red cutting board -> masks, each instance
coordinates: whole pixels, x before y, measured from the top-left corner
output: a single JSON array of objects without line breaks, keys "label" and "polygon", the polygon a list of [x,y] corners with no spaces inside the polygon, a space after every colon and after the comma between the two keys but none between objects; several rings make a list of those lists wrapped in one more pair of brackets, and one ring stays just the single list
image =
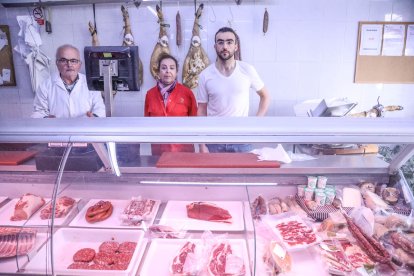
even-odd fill
[{"label": "red cutting board", "polygon": [[164,152],[161,156],[156,165],[159,168],[280,168],[280,163],[276,161],[258,161],[257,155],[250,153],[199,153],[177,152]]},{"label": "red cutting board", "polygon": [[0,165],[18,165],[32,158],[36,155],[37,151],[0,151]]}]

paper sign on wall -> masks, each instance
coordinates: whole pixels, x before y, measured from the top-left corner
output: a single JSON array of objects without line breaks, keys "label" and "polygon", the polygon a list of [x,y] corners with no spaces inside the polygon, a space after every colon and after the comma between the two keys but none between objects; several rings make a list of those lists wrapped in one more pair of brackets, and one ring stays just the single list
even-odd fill
[{"label": "paper sign on wall", "polygon": [[0,31],[0,51],[2,50],[4,46],[8,45],[8,41],[7,38],[6,33],[4,33],[1,29]]},{"label": "paper sign on wall", "polygon": [[414,56],[414,25],[408,25],[407,30],[407,34],[405,52],[405,56]]},{"label": "paper sign on wall", "polygon": [[385,24],[384,27],[383,43],[382,54],[384,56],[402,56],[404,44],[405,34],[405,27],[404,25],[390,24]]},{"label": "paper sign on wall", "polygon": [[2,78],[3,82],[10,82],[11,78],[11,70],[9,69],[3,69],[2,72]]},{"label": "paper sign on wall", "polygon": [[379,24],[363,24],[361,30],[361,34],[360,55],[364,55],[375,56],[380,55],[381,48],[382,42],[382,31],[383,25]]}]

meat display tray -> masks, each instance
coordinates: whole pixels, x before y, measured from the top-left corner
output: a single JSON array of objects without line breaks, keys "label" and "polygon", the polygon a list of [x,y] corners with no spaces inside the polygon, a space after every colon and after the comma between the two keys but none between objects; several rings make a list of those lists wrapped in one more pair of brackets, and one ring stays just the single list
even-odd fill
[{"label": "meat display tray", "polygon": [[156,165],[159,168],[280,168],[280,163],[276,161],[258,161],[257,155],[250,153],[199,153],[177,152],[164,152],[161,156]]},{"label": "meat display tray", "polygon": [[[1,208],[0,209],[0,220],[1,224],[5,225],[16,226],[24,226],[22,225],[31,226],[47,226],[51,221],[47,219],[40,219],[41,210],[47,206],[47,203],[51,200],[48,198],[44,198],[46,203],[36,212],[27,220],[13,221],[10,220],[14,213],[15,206],[19,199],[15,198],[10,201]],[[80,199],[78,197],[75,201],[74,205],[67,215],[63,217],[54,219],[54,224],[59,226],[64,224],[76,213],[77,205]]]},{"label": "meat display tray", "polygon": [[[169,270],[172,261],[186,242],[190,241],[196,244],[201,244],[203,242],[198,239],[182,240],[184,239],[153,239],[149,248],[141,269],[140,274],[141,276],[154,275],[165,276],[172,275]],[[243,259],[246,271],[246,275],[251,275],[248,255],[246,241],[242,239],[228,239],[229,244],[230,244],[235,255]],[[203,276],[210,276],[206,268],[201,273],[196,275]]]},{"label": "meat display tray", "polygon": [[[39,233],[39,231],[36,235],[36,238],[34,246],[28,254],[22,255],[17,257],[17,261],[19,265],[20,268],[24,266],[31,257],[35,255],[37,250],[45,243],[48,237],[49,236],[45,233]],[[16,257],[10,257],[6,258],[0,258],[0,273],[16,273],[17,271]],[[0,244],[1,248],[2,244]]]},{"label": "meat display tray", "polygon": [[[62,275],[106,275],[129,276],[135,275],[142,257],[146,243],[144,239],[144,232],[139,230],[119,229],[77,229],[64,228],[57,230],[54,236],[54,242],[53,246],[54,250],[53,254],[55,274]],[[99,247],[102,242],[112,240],[120,242],[130,241],[137,242],[137,246],[127,269],[125,270],[94,270],[72,269],[67,269],[68,266],[73,263],[73,257],[74,253],[83,248],[92,248],[97,252]],[[50,241],[44,246],[43,246],[26,267],[25,271],[29,273],[40,273],[43,275],[51,273],[50,248]],[[50,271],[45,271],[47,266]]]},{"label": "meat display tray", "polygon": [[[152,211],[150,215],[149,214],[150,219],[145,221],[139,225],[122,225],[121,215],[126,207],[130,201],[130,199],[125,200],[103,199],[91,199],[78,214],[71,222],[69,225],[79,227],[89,227],[112,228],[145,228],[153,224],[156,215],[160,205],[160,201],[155,199],[155,204]],[[86,221],[85,217],[87,209],[95,204],[101,200],[108,201],[112,203],[113,207],[113,211],[112,215],[105,220],[93,223],[90,223]]]},{"label": "meat display tray", "polygon": [[177,230],[194,230],[203,231],[207,230],[214,231],[242,231],[245,229],[244,225],[243,210],[244,210],[242,202],[234,201],[210,201],[208,202],[213,203],[224,209],[228,210],[232,217],[232,223],[216,222],[194,219],[187,216],[186,204],[187,205],[195,201],[168,201],[159,223],[159,224],[170,226]]}]

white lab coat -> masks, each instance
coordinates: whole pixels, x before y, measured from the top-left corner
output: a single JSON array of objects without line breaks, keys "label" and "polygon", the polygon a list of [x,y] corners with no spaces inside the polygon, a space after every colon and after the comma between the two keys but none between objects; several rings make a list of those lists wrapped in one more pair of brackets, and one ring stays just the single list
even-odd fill
[{"label": "white lab coat", "polygon": [[99,117],[105,117],[105,107],[100,91],[91,91],[88,89],[85,75],[79,73],[79,79],[71,93],[67,92],[67,91],[62,80],[58,74],[40,84],[36,92],[36,95],[34,101],[34,110],[31,116],[33,118],[43,118],[50,115],[54,115],[58,118],[65,118],[86,117],[86,113],[90,111]]}]

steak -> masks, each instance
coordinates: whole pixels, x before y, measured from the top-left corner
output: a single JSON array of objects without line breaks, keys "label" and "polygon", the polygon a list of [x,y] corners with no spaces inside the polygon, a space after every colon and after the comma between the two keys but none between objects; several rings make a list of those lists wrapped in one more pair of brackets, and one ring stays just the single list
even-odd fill
[{"label": "steak", "polygon": [[[71,210],[74,205],[75,201],[74,199],[66,196],[64,196],[57,199],[56,200],[55,214],[55,218],[60,218],[66,216],[67,213]],[[40,215],[41,219],[49,219],[51,218],[52,210],[52,205],[50,201],[47,206],[41,210],[41,211]]]},{"label": "steak", "polygon": [[209,273],[213,276],[220,275],[220,276],[225,275],[239,275],[237,276],[245,275],[245,267],[244,263],[242,259],[232,254],[232,249],[230,245],[226,242],[221,242],[214,247],[211,253],[208,268]]},{"label": "steak", "polygon": [[195,248],[195,244],[191,242],[187,241],[184,245],[180,250],[177,256],[175,256],[171,265],[170,270],[173,275],[186,273],[188,271],[184,271],[184,267],[187,257],[189,253],[194,253]]},{"label": "steak", "polygon": [[192,202],[186,206],[187,210],[187,216],[190,218],[209,221],[220,222],[231,223],[232,217],[228,211],[212,203],[206,202]]}]

